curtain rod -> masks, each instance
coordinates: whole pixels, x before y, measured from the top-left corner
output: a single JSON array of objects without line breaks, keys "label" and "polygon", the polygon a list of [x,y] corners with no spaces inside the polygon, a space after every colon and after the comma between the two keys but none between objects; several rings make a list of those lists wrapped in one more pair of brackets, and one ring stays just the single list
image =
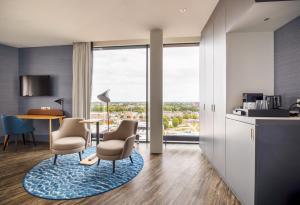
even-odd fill
[{"label": "curtain rod", "polygon": [[[93,42],[93,47],[113,47],[132,46],[143,46],[151,44],[149,39],[135,39],[133,40],[125,40],[107,41],[97,41]],[[188,45],[189,44],[199,44],[200,40],[200,37],[198,36],[194,37],[183,37],[169,38],[165,38],[164,41],[164,45],[168,45],[177,44],[177,45],[184,44]]]}]

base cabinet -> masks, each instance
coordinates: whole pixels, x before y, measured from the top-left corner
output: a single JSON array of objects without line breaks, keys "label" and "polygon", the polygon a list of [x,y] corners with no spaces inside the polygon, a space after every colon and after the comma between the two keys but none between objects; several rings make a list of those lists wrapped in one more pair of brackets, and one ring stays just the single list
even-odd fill
[{"label": "base cabinet", "polygon": [[227,119],[226,122],[226,179],[227,183],[235,194],[244,205],[254,205],[254,198],[255,166],[255,125],[240,122],[235,120]]},{"label": "base cabinet", "polygon": [[231,115],[227,115],[226,122],[226,175],[225,180],[228,185],[242,204],[247,205],[300,205],[300,162],[300,118],[250,118]]}]

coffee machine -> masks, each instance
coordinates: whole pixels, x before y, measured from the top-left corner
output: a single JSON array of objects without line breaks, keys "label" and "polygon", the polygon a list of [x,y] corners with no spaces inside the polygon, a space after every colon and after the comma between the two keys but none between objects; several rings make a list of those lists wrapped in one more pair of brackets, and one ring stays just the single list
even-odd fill
[{"label": "coffee machine", "polygon": [[263,100],[263,95],[264,97],[263,93],[243,93],[243,102],[256,102],[258,100]]}]

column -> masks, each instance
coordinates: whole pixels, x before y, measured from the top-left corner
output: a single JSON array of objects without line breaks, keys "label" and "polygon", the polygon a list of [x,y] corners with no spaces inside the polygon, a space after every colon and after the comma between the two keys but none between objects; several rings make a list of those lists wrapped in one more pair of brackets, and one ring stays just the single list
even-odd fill
[{"label": "column", "polygon": [[163,31],[160,29],[152,29],[150,33],[150,68],[149,75],[150,77],[149,82],[150,93],[149,91],[150,97],[150,106],[149,104],[150,112],[150,153],[162,153],[163,143],[163,128],[162,123],[163,95]]}]

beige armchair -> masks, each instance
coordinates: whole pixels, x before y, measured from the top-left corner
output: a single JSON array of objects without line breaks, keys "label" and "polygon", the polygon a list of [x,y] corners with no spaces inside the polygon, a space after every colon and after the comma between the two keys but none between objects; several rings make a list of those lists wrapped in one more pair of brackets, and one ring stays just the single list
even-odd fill
[{"label": "beige armchair", "polygon": [[100,164],[100,160],[112,160],[113,162],[113,172],[115,172],[115,160],[118,160],[123,159],[129,157],[131,161],[131,163],[133,163],[132,156],[131,158],[131,153],[133,148],[137,130],[138,125],[138,121],[127,120],[123,120],[117,130],[115,131],[104,134],[103,139],[103,140],[97,147],[97,152],[96,152],[98,159],[98,165]]},{"label": "beige armchair", "polygon": [[57,156],[59,155],[70,154],[78,152],[79,154],[79,158],[81,161],[81,152],[87,147],[88,137],[88,131],[85,125],[85,124],[79,122],[83,120],[84,119],[78,118],[65,118],[63,121],[62,125],[59,129],[59,130],[52,132],[51,139],[51,151],[54,155],[55,153],[54,161],[54,165],[56,164]]}]

